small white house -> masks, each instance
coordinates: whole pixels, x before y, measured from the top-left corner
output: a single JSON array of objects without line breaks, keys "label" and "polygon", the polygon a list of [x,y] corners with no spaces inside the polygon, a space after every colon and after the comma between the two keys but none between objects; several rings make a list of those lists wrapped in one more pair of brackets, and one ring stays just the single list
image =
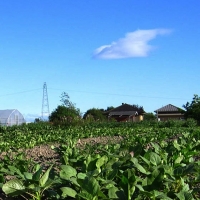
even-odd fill
[{"label": "small white house", "polygon": [[25,121],[25,120],[22,114],[16,109],[7,109],[5,110],[0,110],[0,125],[2,126],[6,126],[19,125],[26,122]]}]

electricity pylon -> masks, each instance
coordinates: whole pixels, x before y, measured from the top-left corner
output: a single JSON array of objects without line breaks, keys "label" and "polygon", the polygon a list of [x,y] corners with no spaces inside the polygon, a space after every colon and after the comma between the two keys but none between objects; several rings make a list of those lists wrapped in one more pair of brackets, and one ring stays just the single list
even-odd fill
[{"label": "electricity pylon", "polygon": [[48,100],[47,85],[45,81],[44,83],[43,88],[43,92],[42,107],[42,112],[41,115],[43,121],[44,119],[49,117],[49,104]]}]

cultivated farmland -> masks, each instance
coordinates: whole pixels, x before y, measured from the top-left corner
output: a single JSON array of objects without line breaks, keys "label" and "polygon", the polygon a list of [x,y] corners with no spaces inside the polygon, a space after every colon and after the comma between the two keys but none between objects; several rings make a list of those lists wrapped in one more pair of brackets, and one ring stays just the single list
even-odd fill
[{"label": "cultivated farmland", "polygon": [[199,174],[200,170],[199,154],[200,146],[200,128],[186,122],[178,123],[170,122],[164,123],[153,122],[151,123],[103,123],[83,124],[74,126],[55,126],[45,123],[31,124],[13,127],[0,127],[0,160],[1,158],[0,169],[1,199],[8,199],[84,199],[88,200],[113,199],[129,200],[136,199],[175,199],[179,200],[200,199],[200,178]]}]

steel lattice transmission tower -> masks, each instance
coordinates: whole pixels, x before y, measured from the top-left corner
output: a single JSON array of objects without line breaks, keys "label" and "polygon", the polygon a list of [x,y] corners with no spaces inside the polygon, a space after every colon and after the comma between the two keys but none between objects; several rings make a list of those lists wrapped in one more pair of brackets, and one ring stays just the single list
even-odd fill
[{"label": "steel lattice transmission tower", "polygon": [[42,114],[42,119],[48,118],[50,113],[49,112],[49,104],[48,100],[47,85],[45,81],[43,87],[43,92],[42,107],[42,111],[41,116]]}]

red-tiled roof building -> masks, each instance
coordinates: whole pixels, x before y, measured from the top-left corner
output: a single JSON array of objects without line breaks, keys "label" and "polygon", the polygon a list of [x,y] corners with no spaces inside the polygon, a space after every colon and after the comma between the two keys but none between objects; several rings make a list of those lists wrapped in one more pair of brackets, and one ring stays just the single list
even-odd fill
[{"label": "red-tiled roof building", "polygon": [[124,103],[122,103],[122,105],[111,110],[106,113],[108,117],[108,119],[114,119],[119,122],[125,122],[127,121],[132,122],[141,121],[143,120],[143,116],[145,112],[143,109],[143,107],[140,107],[135,105],[131,105]]}]

